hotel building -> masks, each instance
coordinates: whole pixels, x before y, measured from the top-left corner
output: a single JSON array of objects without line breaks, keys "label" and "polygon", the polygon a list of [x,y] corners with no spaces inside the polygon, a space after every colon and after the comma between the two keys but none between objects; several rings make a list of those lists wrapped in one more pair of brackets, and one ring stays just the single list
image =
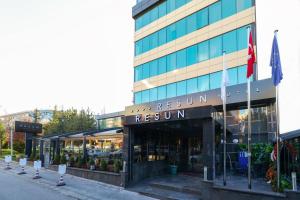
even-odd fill
[{"label": "hotel building", "polygon": [[[138,0],[132,11],[132,15],[135,21],[134,47],[134,82],[133,87],[134,105],[126,107],[124,114],[124,157],[127,164],[127,183],[133,183],[149,177],[167,173],[170,164],[176,164],[179,172],[195,174],[203,172],[205,166],[208,170],[208,179],[212,180],[222,174],[223,136],[223,121],[222,102],[220,96],[220,90],[223,65],[223,52],[227,52],[224,58],[228,70],[230,85],[227,90],[227,119],[228,123],[227,132],[228,165],[238,168],[238,153],[247,142],[247,118],[246,70],[248,47],[248,35],[247,28],[251,28],[254,39],[254,45],[256,51],[256,5],[254,0]],[[257,80],[257,71],[255,66],[251,89],[252,110],[252,143],[272,142],[276,125],[276,119],[274,111],[275,91],[270,79],[262,80]]]}]

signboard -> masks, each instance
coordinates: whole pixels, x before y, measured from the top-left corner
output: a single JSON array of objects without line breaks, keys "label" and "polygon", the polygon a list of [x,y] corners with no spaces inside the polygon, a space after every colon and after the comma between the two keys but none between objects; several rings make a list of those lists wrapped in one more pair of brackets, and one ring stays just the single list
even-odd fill
[{"label": "signboard", "polygon": [[25,122],[19,121],[15,121],[15,132],[20,132],[37,133],[41,133],[42,131],[42,124],[38,123]]},{"label": "signboard", "polygon": [[10,163],[12,161],[12,157],[10,155],[6,155],[8,156],[5,156],[5,161],[6,163]]},{"label": "signboard", "polygon": [[26,166],[27,163],[27,159],[25,158],[19,160],[19,165],[22,166]]},{"label": "signboard", "polygon": [[64,164],[60,165],[59,165],[58,169],[58,173],[61,175],[64,175],[66,172],[66,165]]},{"label": "signboard", "polygon": [[34,162],[34,169],[37,170],[41,169],[41,161],[39,160],[35,161]]}]

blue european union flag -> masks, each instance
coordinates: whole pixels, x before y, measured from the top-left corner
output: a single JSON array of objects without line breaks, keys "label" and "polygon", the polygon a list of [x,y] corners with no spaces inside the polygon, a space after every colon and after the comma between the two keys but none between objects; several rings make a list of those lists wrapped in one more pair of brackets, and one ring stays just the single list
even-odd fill
[{"label": "blue european union flag", "polygon": [[274,36],[272,48],[270,63],[270,65],[272,68],[272,78],[274,86],[276,86],[280,83],[283,78],[283,77],[281,64],[279,51],[277,39],[276,33]]}]

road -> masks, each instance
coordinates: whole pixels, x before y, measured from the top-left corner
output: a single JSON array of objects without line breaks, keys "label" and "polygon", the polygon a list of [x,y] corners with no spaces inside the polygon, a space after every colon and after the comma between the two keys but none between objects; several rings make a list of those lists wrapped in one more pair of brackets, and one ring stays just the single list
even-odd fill
[{"label": "road", "polygon": [[28,173],[24,175],[18,175],[17,173],[21,171],[21,168],[15,163],[12,164],[12,170],[5,170],[5,165],[1,159],[0,164],[0,200],[65,200],[121,200],[153,200],[153,198],[146,197],[137,193],[125,190],[122,188],[99,182],[85,179],[69,175],[65,175],[64,180],[67,186],[57,187],[56,182],[58,181],[59,177],[58,173],[47,169],[41,169],[41,173],[42,179],[35,180],[31,179],[34,175],[34,168],[27,166],[24,170]]}]

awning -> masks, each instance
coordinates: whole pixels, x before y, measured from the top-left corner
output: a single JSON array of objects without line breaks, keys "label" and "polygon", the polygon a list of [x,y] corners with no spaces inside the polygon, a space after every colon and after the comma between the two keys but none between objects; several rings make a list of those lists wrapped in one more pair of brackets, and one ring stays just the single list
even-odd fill
[{"label": "awning", "polygon": [[288,140],[300,137],[300,129],[298,130],[296,130],[282,134],[279,136],[284,140]]},{"label": "awning", "polygon": [[123,130],[121,129],[113,129],[115,130],[111,130],[95,133],[91,135],[94,136],[96,137],[99,136],[111,136],[121,134]]}]

